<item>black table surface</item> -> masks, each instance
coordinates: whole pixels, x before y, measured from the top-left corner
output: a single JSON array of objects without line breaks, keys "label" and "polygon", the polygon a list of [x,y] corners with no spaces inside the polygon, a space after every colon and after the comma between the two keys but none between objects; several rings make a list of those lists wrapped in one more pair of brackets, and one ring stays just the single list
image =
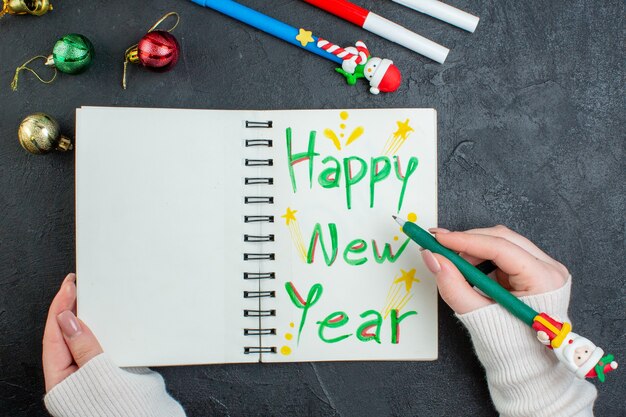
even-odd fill
[{"label": "black table surface", "polygon": [[[43,406],[44,385],[41,364],[41,340],[48,307],[65,274],[75,269],[74,226],[74,162],[72,153],[33,156],[18,145],[16,130],[22,118],[38,110],[53,115],[71,137],[76,107],[88,105],[236,109],[425,107],[438,109],[439,165],[439,225],[457,230],[502,223],[528,237],[569,268],[574,280],[570,314],[576,330],[626,361],[624,261],[624,175],[625,111],[624,78],[625,4],[622,0],[602,1],[451,0],[447,1],[482,18],[474,35],[388,1],[357,0],[360,4],[452,49],[445,64],[438,64],[297,0],[263,1],[244,0],[245,4],[346,46],[363,38],[374,55],[392,58],[403,72],[403,83],[397,93],[371,96],[364,82],[349,88],[332,63],[186,0],[155,0],[151,1],[57,0],[54,11],[41,17],[4,16],[0,23],[0,415],[14,417],[47,415]],[[170,391],[193,416],[495,416],[481,366],[473,354],[470,339],[443,301],[439,305],[439,360],[431,362],[385,362],[266,364],[160,368]],[[16,67],[34,55],[50,53],[56,38],[75,31],[92,39],[97,55],[93,67],[79,76],[60,74],[54,83],[46,86],[24,72],[17,93],[8,87]],[[183,47],[180,61],[174,71],[161,75],[133,66],[129,72],[129,89],[121,90],[123,52],[168,11],[180,12],[181,22],[175,33]],[[595,409],[597,416],[625,416],[625,372],[617,370],[601,385]],[[137,134],[148,134],[160,121],[153,126],[137,126]]]}]

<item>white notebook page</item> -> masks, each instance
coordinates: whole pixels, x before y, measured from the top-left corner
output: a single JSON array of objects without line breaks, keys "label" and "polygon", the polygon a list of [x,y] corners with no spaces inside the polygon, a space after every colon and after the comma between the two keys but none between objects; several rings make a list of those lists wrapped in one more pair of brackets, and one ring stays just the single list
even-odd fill
[{"label": "white notebook page", "polygon": [[[276,236],[276,283],[267,283],[276,288],[278,296],[264,304],[276,307],[277,317],[264,319],[265,327],[276,328],[276,335],[264,337],[264,345],[276,347],[276,355],[264,355],[263,361],[392,360],[432,360],[437,358],[437,294],[434,279],[422,263],[416,244],[403,234],[391,216],[396,215],[405,219],[414,216],[422,227],[435,227],[437,223],[436,112],[431,109],[361,109],[357,110],[313,110],[289,112],[288,117],[282,117],[281,112],[267,112],[263,115],[274,121],[275,155],[274,175],[277,192],[274,208],[277,220],[270,228]],[[311,184],[309,159],[293,164],[296,193],[289,175],[286,136],[287,128],[291,129],[292,156],[308,152],[311,132],[316,133]],[[284,282],[291,282],[305,302],[314,284],[321,288],[321,296],[307,311],[305,322],[300,333],[304,309],[297,307],[287,295]],[[340,179],[336,187],[324,188],[319,181],[326,170],[337,167],[335,160],[339,162]],[[383,170],[386,159],[390,164],[388,177],[382,174],[371,190],[372,158],[379,158],[379,169]],[[399,172],[406,175],[410,159],[416,157],[417,165],[407,181],[403,196],[403,183],[395,174],[395,157],[399,157]],[[363,178],[352,186],[349,198],[347,193],[345,161],[349,159],[353,177],[364,169]],[[359,326],[368,321],[377,323],[366,334],[377,333],[377,338],[362,341],[358,336]],[[323,248],[332,257],[331,223],[336,228],[337,254],[331,265],[327,265]],[[316,223],[321,227],[312,263],[306,261]],[[398,318],[409,312],[396,326],[398,344],[392,341],[392,311],[399,306]],[[320,322],[340,311],[334,318],[339,321],[336,328],[324,326],[320,337]],[[386,243],[397,257],[393,263],[382,256]],[[345,253],[352,240],[363,246],[362,251]],[[287,226],[287,207],[295,213]],[[380,313],[382,320],[378,329],[378,317],[373,311]],[[363,263],[353,266],[346,259]],[[364,167],[357,159],[365,161]]]},{"label": "white notebook page", "polygon": [[244,356],[242,348],[247,341],[238,329],[257,326],[256,319],[243,318],[241,313],[246,304],[241,295],[246,284],[240,278],[244,268],[241,256],[243,166],[241,136],[243,114],[187,110],[129,109],[115,108],[84,108],[77,111],[76,168],[76,209],[78,304],[79,317],[90,325],[105,349],[119,366],[158,365],[256,361],[257,357]]}]

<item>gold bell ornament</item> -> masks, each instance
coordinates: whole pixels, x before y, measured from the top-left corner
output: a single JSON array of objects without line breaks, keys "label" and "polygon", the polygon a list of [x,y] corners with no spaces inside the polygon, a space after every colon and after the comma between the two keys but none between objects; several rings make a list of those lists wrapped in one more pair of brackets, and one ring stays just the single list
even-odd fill
[{"label": "gold bell ornament", "polygon": [[21,123],[18,130],[18,138],[21,146],[30,153],[37,154],[45,154],[55,150],[64,152],[73,149],[72,141],[67,137],[60,134],[59,124],[50,116],[44,113],[35,113],[26,117]]},{"label": "gold bell ornament", "polygon": [[1,18],[4,14],[19,15],[31,14],[30,15],[40,16],[52,10],[53,8],[49,0],[2,0],[2,8],[0,11],[0,16]]}]

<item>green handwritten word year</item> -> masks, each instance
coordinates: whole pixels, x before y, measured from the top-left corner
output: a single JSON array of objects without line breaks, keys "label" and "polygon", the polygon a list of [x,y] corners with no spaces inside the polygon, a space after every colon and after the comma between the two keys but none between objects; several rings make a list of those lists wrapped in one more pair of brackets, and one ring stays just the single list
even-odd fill
[{"label": "green handwritten word year", "polygon": [[[373,310],[368,310],[358,315],[362,320],[354,333],[342,328],[348,325],[350,318],[344,311],[334,311],[321,320],[316,321],[319,340],[330,344],[339,342],[349,338],[354,335],[362,342],[374,341],[379,344],[381,343],[381,330],[384,320],[380,312]],[[311,286],[305,300],[299,293],[292,282],[286,282],[285,288],[293,305],[302,311],[298,332],[298,343],[306,323],[309,312],[322,297],[323,287],[319,282]],[[400,315],[396,309],[390,311],[391,344],[396,344],[400,343],[400,323],[408,317],[417,315],[417,311],[408,311]]]}]

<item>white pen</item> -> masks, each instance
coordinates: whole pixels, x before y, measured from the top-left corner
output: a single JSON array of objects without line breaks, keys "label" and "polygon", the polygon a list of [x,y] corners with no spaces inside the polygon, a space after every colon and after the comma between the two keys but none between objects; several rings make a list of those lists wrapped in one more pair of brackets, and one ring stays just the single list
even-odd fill
[{"label": "white pen", "polygon": [[479,17],[478,17],[437,0],[392,0],[395,2],[415,10],[446,22],[465,30],[473,33],[478,25]]}]

